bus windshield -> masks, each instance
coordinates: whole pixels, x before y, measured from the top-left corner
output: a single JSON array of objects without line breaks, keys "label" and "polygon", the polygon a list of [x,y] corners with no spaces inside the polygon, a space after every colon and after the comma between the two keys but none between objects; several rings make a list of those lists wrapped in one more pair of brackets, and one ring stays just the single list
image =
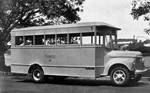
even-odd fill
[{"label": "bus windshield", "polygon": [[117,44],[115,39],[115,35],[106,35],[105,38],[105,48],[109,50],[112,50],[117,49]]}]

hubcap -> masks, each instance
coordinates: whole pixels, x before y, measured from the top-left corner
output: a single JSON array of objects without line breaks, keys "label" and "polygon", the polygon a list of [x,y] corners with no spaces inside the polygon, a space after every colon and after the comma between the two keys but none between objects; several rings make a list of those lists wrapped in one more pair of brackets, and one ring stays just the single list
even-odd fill
[{"label": "hubcap", "polygon": [[118,84],[120,84],[124,83],[124,82],[126,78],[126,73],[125,75],[124,71],[120,70],[118,70],[114,72],[113,77],[114,81]]},{"label": "hubcap", "polygon": [[41,72],[39,70],[35,70],[33,73],[33,77],[35,81],[39,81],[41,76]]}]

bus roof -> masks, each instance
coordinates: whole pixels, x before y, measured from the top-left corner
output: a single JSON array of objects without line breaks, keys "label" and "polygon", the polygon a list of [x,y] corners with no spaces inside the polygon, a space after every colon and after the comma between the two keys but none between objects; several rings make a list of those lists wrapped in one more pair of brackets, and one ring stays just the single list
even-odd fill
[{"label": "bus roof", "polygon": [[46,29],[44,30],[49,29],[54,29],[57,28],[55,29],[60,28],[67,28],[82,27],[89,27],[93,26],[100,27],[106,27],[111,28],[115,30],[120,30],[122,29],[113,26],[109,24],[102,22],[83,22],[83,23],[69,24],[55,25],[41,26],[28,27],[24,28],[13,29],[12,31],[24,31],[33,30],[31,31],[36,30],[42,30]]}]

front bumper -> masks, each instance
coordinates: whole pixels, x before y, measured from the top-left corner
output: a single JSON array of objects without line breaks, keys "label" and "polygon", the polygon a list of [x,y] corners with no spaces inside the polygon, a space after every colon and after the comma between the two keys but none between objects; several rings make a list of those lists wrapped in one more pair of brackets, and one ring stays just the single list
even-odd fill
[{"label": "front bumper", "polygon": [[142,70],[135,70],[135,74],[142,74],[142,75],[149,69],[146,69]]}]

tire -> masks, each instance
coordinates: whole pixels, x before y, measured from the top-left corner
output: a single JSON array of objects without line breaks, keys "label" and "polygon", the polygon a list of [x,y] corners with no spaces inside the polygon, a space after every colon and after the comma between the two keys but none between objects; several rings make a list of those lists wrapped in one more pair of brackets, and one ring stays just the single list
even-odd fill
[{"label": "tire", "polygon": [[33,69],[31,73],[32,75],[32,80],[35,82],[40,83],[38,82],[43,82],[44,80],[44,73],[42,69],[38,67],[37,67]]},{"label": "tire", "polygon": [[118,67],[117,67],[112,70],[110,76],[112,83],[118,86],[123,86],[128,84],[130,80],[130,73],[128,69],[124,67],[120,67],[122,66]]}]

